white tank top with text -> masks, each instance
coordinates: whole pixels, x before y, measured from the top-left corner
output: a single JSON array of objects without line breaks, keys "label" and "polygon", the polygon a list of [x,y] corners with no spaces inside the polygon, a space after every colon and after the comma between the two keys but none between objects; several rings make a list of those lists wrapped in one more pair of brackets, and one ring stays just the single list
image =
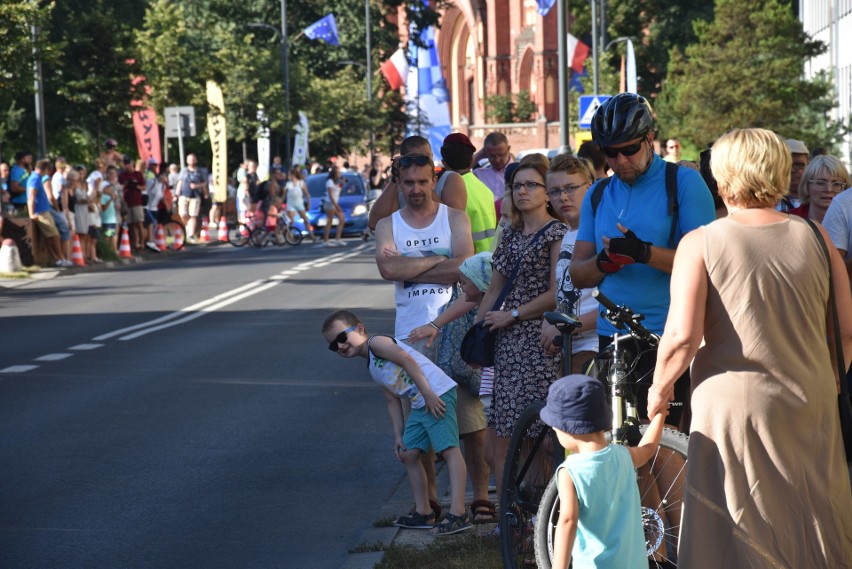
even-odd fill
[{"label": "white tank top with text", "polygon": [[[419,283],[398,280],[395,284],[396,317],[395,324],[395,336],[400,339],[405,339],[413,328],[427,323],[435,319],[450,299],[453,286],[445,284]],[[437,255],[452,257],[451,243],[452,237],[448,216],[448,207],[440,203],[437,214],[430,226],[419,229],[410,227],[403,219],[399,211],[393,213],[392,218],[393,239],[397,250],[405,257],[423,257]]]},{"label": "white tank top with text", "polygon": [[[368,344],[368,369],[373,380],[380,385],[402,399],[409,399],[413,409],[423,408],[425,404],[424,398],[406,371],[398,365],[374,355]],[[439,397],[456,387],[456,383],[438,367],[424,356],[412,348],[400,342],[397,345],[413,358],[420,368],[430,387]]]}]

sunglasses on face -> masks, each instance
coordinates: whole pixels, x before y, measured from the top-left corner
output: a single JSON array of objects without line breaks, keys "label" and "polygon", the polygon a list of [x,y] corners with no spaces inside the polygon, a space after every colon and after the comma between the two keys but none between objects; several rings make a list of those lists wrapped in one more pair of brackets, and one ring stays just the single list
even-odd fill
[{"label": "sunglasses on face", "polygon": [[405,168],[411,167],[413,165],[420,167],[424,166],[430,163],[432,159],[430,156],[419,154],[411,154],[402,156],[399,160],[400,167]]},{"label": "sunglasses on face", "polygon": [[329,345],[329,349],[334,352],[337,352],[339,349],[339,344],[346,343],[348,333],[356,329],[357,328],[357,324],[349,327],[339,333],[335,338]]},{"label": "sunglasses on face", "polygon": [[602,147],[601,149],[608,158],[615,158],[620,154],[621,154],[627,157],[635,155],[640,150],[645,140],[645,138],[635,143],[627,146],[615,148],[611,147]]}]

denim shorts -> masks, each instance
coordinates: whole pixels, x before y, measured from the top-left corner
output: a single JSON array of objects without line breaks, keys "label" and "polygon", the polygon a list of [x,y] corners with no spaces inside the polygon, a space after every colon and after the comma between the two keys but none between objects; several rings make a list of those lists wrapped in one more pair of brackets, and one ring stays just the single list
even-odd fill
[{"label": "denim shorts", "polygon": [[71,238],[71,231],[67,220],[64,214],[51,208],[49,211],[53,219],[61,241],[69,241]]},{"label": "denim shorts", "polygon": [[458,425],[456,414],[456,408],[457,388],[452,388],[440,397],[446,404],[445,414],[442,418],[436,419],[425,406],[418,409],[412,409],[405,427],[403,438],[403,443],[406,449],[418,449],[425,453],[431,447],[437,452],[441,452],[449,448],[459,446]]}]

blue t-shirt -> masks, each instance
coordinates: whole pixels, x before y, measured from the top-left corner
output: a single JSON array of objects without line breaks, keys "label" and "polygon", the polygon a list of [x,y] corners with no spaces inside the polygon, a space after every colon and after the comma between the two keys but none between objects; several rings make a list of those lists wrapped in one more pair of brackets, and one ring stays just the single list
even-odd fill
[{"label": "blue t-shirt", "polygon": [[[670,248],[669,238],[671,230],[672,216],[668,214],[668,199],[665,184],[665,162],[656,154],[648,171],[639,178],[633,186],[629,186],[616,177],[612,177],[604,191],[596,213],[592,213],[591,198],[594,186],[586,193],[581,208],[580,227],[577,240],[594,243],[597,252],[603,249],[602,237],[622,237],[616,225],[618,223],[631,230],[641,239],[659,247]],[[645,316],[644,326],[654,333],[662,334],[670,302],[670,275],[644,264],[627,265],[619,271],[607,275],[598,286],[599,290],[617,304],[625,304],[635,311]],[[677,181],[678,221],[675,233],[675,246],[686,233],[715,220],[715,209],[712,195],[698,172],[682,166],[678,171]],[[612,335],[616,329],[602,317],[598,317],[597,329],[600,335]]]},{"label": "blue t-shirt", "polygon": [[50,210],[51,206],[44,189],[42,181],[42,176],[36,172],[32,172],[26,182],[26,195],[29,196],[31,192],[35,192],[35,213],[38,214],[46,212]]},{"label": "blue t-shirt", "polygon": [[[21,187],[26,188],[28,174],[27,170],[16,164],[11,167],[10,174],[8,181],[8,185],[11,186],[11,182],[15,181],[18,182]],[[27,204],[27,194],[26,192],[15,195],[10,194],[11,198],[11,203],[19,206]]]},{"label": "blue t-shirt", "polygon": [[572,565],[574,569],[648,569],[639,492],[634,469],[628,450],[621,445],[611,444],[598,452],[572,454],[557,468],[557,475],[563,467],[569,473],[577,494],[579,506],[578,525],[572,553]]}]

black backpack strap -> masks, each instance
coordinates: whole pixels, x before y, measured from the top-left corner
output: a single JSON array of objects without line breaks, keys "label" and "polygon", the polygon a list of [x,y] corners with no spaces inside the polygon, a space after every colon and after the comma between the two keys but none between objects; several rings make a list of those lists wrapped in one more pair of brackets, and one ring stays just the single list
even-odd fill
[{"label": "black backpack strap", "polygon": [[603,192],[609,183],[611,178],[607,177],[599,180],[595,186],[591,198],[591,203],[593,216],[595,215],[599,204],[602,198]]},{"label": "black backpack strap", "polygon": [[677,176],[679,166],[675,163],[666,162],[666,188],[668,203],[668,207],[667,211],[668,215],[672,216],[672,222],[669,240],[669,248],[675,249],[675,235],[678,222],[678,213],[679,209],[677,195]]}]

